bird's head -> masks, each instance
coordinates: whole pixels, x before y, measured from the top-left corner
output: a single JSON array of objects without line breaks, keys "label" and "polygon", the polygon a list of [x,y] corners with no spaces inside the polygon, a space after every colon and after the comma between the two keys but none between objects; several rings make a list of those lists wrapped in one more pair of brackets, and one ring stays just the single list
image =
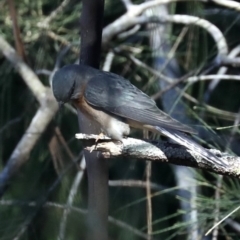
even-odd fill
[{"label": "bird's head", "polygon": [[84,73],[79,65],[68,65],[56,71],[53,76],[52,83],[52,87],[53,93],[56,99],[59,103],[61,105],[72,100],[77,98],[79,95],[81,91],[81,83],[84,83],[83,77],[81,73],[85,74]]}]

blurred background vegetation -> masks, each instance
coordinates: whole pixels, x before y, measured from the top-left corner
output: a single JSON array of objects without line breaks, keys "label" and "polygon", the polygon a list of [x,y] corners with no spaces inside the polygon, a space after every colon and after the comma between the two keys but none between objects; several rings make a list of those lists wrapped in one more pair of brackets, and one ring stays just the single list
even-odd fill
[{"label": "blurred background vegetation", "polygon": [[[72,108],[69,106],[58,112],[31,152],[28,161],[11,181],[9,187],[0,201],[0,239],[32,239],[44,240],[61,239],[84,239],[87,201],[87,182],[84,164],[82,160],[82,147],[80,142],[75,139],[75,135],[78,131],[77,117]],[[152,163],[151,181],[152,185],[153,239],[240,239],[239,215],[237,211],[218,227],[218,231],[206,237],[204,235],[213,225],[239,206],[239,181],[237,180],[183,167],[174,167],[168,164]],[[217,51],[216,43],[206,30],[193,24],[188,26],[170,23],[161,24],[142,24],[131,33],[129,30],[116,36],[104,46],[102,53],[102,67],[125,77],[148,94],[152,95],[165,89],[170,84],[153,74],[153,69],[164,75],[176,80],[186,75],[195,76],[217,73],[222,65],[216,64]],[[73,0],[34,0],[19,0],[14,2],[25,53],[25,60],[46,87],[50,85],[51,73],[55,69],[78,60],[81,37],[79,26],[79,18],[82,8],[81,1]],[[179,84],[179,91],[174,87],[156,97],[157,105],[176,118],[198,130],[201,142],[206,146],[213,146],[223,151],[240,154],[238,124],[240,100],[240,82],[229,79],[222,81],[210,90],[211,81],[199,81],[193,85]],[[109,162],[109,199],[110,203],[109,218],[110,239],[129,240],[148,239],[146,235],[147,226],[146,201],[146,163],[123,159]],[[8,159],[26,130],[39,106],[35,98],[22,79],[5,57],[0,54],[0,169],[3,169]],[[205,2],[197,1],[174,2],[166,6],[154,7],[148,14],[160,16],[164,14],[180,14],[196,16],[211,22],[221,31],[227,42],[230,51],[239,47],[240,31],[239,11],[226,6],[217,5],[214,1]],[[15,47],[15,40],[9,5],[10,1],[2,0],[0,4],[0,36]],[[105,0],[104,27],[110,24],[125,13],[124,1],[116,0]],[[239,76],[239,67],[228,66],[227,74]],[[134,130],[132,136],[141,138],[143,133]],[[135,0],[134,5],[143,4],[142,0]],[[192,98],[187,98],[183,93],[189,94]],[[58,9],[57,15],[51,15]]]}]

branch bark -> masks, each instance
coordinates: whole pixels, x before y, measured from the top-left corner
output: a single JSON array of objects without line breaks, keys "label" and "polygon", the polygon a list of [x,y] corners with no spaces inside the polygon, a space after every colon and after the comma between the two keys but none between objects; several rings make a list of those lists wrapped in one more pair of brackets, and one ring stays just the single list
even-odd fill
[{"label": "branch bark", "polygon": [[2,172],[0,174],[0,197],[4,192],[8,184],[10,179],[17,173],[20,168],[29,158],[30,153],[37,142],[41,135],[45,130],[55,114],[58,108],[55,100],[50,89],[42,84],[36,75],[26,63],[22,60],[11,46],[0,36],[0,50],[8,60],[12,63],[14,67],[19,73],[22,77],[24,81],[37,99],[40,105],[39,109],[33,118],[29,126],[14,150]]},{"label": "branch bark", "polygon": [[212,165],[206,160],[197,154],[177,144],[169,143],[170,142],[147,141],[131,138],[123,139],[122,143],[114,141],[106,137],[100,139],[96,145],[95,142],[97,135],[76,134],[76,138],[84,141],[86,145],[85,149],[89,151],[101,151],[105,159],[117,159],[115,158],[127,159],[131,158],[137,160],[146,160],[169,163],[179,165],[196,168],[213,172],[218,174],[230,176],[238,178],[240,177],[240,157],[233,156],[219,151],[215,149],[210,149],[211,152],[217,155],[222,159],[223,163],[229,166],[224,168],[216,165]]}]

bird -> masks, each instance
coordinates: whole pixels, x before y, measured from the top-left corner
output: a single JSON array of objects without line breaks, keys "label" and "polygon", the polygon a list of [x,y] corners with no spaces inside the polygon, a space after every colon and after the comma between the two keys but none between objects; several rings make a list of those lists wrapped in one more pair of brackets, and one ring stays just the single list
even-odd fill
[{"label": "bird", "polygon": [[102,134],[106,135],[112,139],[120,141],[130,134],[130,127],[146,130],[156,133],[159,133],[169,138],[175,142],[198,154],[211,164],[215,164],[226,167],[222,160],[208,150],[204,148],[193,140],[189,135],[197,133],[193,129],[183,124],[172,118],[167,114],[158,108],[155,101],[135,86],[128,80],[114,73],[104,71],[82,64],[71,64],[63,67],[56,71],[52,78],[52,88],[53,94],[60,106],[64,105],[65,103],[70,102],[80,113],[85,115],[87,119],[92,121],[97,124]]}]

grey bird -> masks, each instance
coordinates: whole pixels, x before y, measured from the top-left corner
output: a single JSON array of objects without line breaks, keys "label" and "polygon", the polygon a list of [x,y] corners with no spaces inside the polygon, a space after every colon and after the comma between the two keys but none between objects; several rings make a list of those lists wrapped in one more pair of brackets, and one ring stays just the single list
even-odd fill
[{"label": "grey bird", "polygon": [[89,119],[99,125],[102,133],[115,140],[121,140],[130,134],[130,127],[148,130],[154,132],[159,133],[168,137],[179,144],[202,156],[206,160],[212,164],[226,166],[222,160],[198,144],[185,134],[195,134],[191,127],[186,126],[175,120],[159,109],[151,98],[129,82],[129,81],[116,74],[99,70],[85,65],[67,65],[55,72],[52,82],[52,89],[55,97],[59,104],[63,104],[70,101],[77,109]]}]

